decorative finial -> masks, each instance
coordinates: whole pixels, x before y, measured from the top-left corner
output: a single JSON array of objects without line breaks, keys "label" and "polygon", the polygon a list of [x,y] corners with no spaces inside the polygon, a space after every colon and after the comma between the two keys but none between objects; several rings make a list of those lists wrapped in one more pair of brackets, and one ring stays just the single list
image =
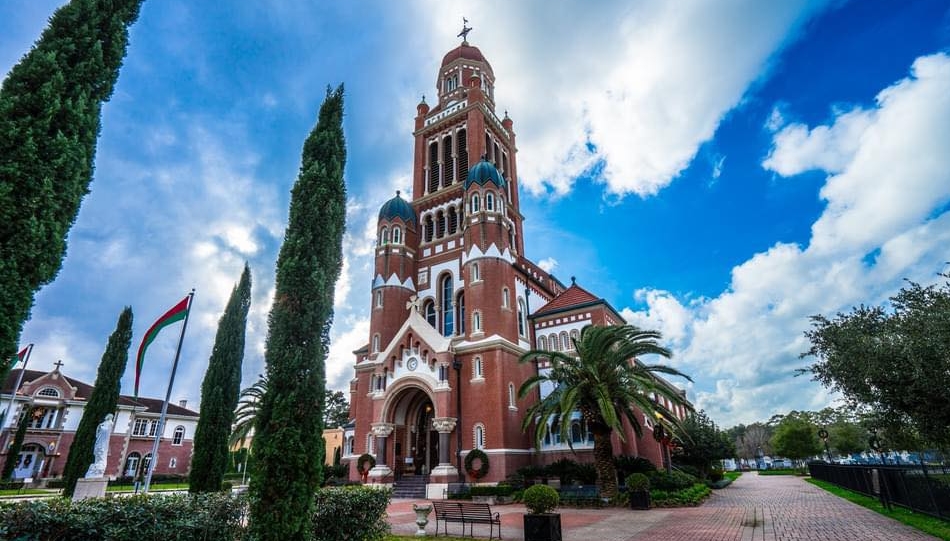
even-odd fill
[{"label": "decorative finial", "polygon": [[468,44],[467,39],[467,34],[473,29],[467,26],[468,21],[467,18],[463,17],[463,28],[457,36],[463,38],[463,44]]},{"label": "decorative finial", "polygon": [[396,196],[397,198],[400,197],[400,190],[397,189],[396,192]]},{"label": "decorative finial", "polygon": [[423,93],[420,104],[424,104],[426,103],[425,96]]},{"label": "decorative finial", "polygon": [[576,278],[575,276],[571,276],[572,287],[574,285],[576,285]]}]

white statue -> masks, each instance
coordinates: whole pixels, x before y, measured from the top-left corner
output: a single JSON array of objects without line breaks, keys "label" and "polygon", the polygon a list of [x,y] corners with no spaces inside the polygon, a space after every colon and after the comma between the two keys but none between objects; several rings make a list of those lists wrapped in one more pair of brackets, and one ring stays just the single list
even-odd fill
[{"label": "white statue", "polygon": [[93,462],[89,467],[84,477],[87,478],[101,478],[105,476],[106,467],[108,455],[109,442],[112,430],[113,414],[108,414],[103,421],[99,424],[97,428],[93,454],[94,458]]}]

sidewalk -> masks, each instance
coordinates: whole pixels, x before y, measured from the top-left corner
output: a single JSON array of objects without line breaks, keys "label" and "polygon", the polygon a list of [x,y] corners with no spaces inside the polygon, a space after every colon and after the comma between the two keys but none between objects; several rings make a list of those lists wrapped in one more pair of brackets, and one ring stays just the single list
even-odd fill
[{"label": "sidewalk", "polygon": [[[747,472],[727,489],[715,491],[703,505],[697,508],[661,509],[638,511],[617,508],[603,509],[561,509],[563,541],[867,541],[890,541],[935,540],[933,537],[832,495],[794,476],[760,476]],[[387,509],[393,533],[413,535],[417,529],[412,504],[423,502],[410,500],[394,500]],[[491,508],[501,514],[503,540],[508,541],[523,541],[522,516],[525,510],[523,505],[504,505]],[[488,538],[488,525],[475,525],[475,538]],[[453,523],[448,526],[449,535],[460,536],[461,525]],[[436,534],[434,517],[430,515],[431,520],[426,530],[430,537]],[[445,535],[440,523],[440,535]]]}]

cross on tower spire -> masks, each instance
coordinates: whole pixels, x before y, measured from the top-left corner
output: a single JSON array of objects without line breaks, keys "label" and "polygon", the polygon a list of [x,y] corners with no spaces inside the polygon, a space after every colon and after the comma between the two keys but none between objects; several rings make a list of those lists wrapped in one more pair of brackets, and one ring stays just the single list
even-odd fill
[{"label": "cross on tower spire", "polygon": [[467,26],[468,21],[467,18],[463,17],[463,28],[457,36],[463,38],[463,44],[467,44],[467,37],[468,33],[473,29]]},{"label": "cross on tower spire", "polygon": [[60,360],[58,360],[55,364],[54,362],[55,370],[59,371],[61,367],[64,363]]}]

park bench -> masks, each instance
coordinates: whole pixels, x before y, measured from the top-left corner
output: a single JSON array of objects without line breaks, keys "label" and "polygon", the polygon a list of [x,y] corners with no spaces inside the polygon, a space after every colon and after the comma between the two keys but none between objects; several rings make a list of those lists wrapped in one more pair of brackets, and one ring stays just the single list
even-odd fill
[{"label": "park bench", "polygon": [[462,523],[462,536],[464,536],[465,525],[469,524],[469,535],[474,537],[473,528],[475,524],[490,524],[490,540],[494,534],[494,526],[498,524],[500,541],[501,537],[501,523],[499,513],[492,513],[489,504],[461,501],[433,501],[432,503],[436,518],[436,535],[438,537],[439,521],[443,522],[445,535],[448,536],[447,527],[448,522]]},{"label": "park bench", "polygon": [[601,507],[602,503],[597,485],[570,485],[568,486],[562,486],[559,491],[560,503],[566,505]]}]

